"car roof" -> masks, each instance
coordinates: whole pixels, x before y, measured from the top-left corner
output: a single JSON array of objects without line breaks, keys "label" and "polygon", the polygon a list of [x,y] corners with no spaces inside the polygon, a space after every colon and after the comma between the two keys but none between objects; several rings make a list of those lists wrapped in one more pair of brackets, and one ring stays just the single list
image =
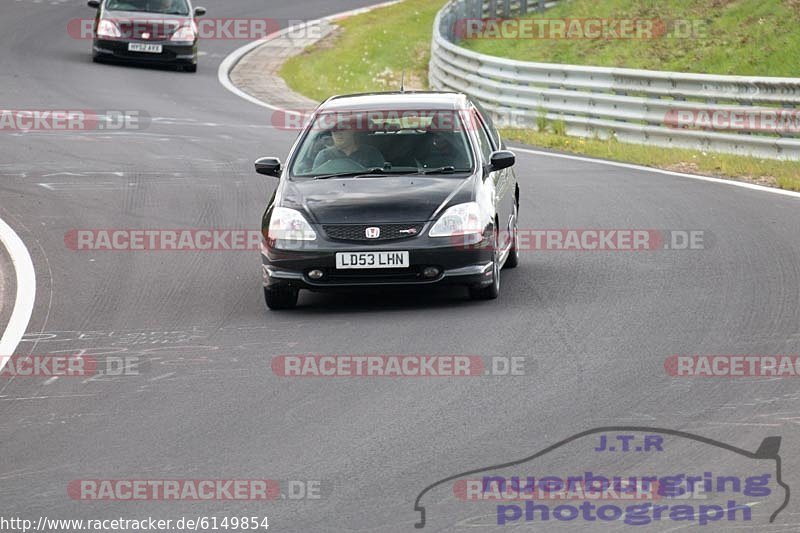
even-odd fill
[{"label": "car roof", "polygon": [[348,110],[346,111],[389,110],[455,110],[467,108],[469,102],[465,94],[453,92],[418,91],[398,92],[380,92],[333,96],[321,104],[317,110],[320,112]]}]

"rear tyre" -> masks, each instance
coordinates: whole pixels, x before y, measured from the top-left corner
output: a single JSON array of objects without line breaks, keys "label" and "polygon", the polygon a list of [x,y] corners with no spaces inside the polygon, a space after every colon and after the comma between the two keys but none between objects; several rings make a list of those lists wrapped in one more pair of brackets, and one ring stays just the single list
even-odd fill
[{"label": "rear tyre", "polygon": [[299,291],[300,290],[289,287],[284,287],[275,289],[264,288],[265,301],[268,308],[274,310],[291,309],[295,307],[298,299]]},{"label": "rear tyre", "polygon": [[493,258],[492,265],[492,280],[491,284],[485,287],[470,287],[469,290],[470,298],[474,300],[488,300],[495,299],[499,296],[500,286],[499,248],[499,239],[498,230],[495,229]]},{"label": "rear tyre", "polygon": [[186,72],[195,73],[197,72],[197,64],[193,64],[191,65],[185,66],[184,69]]},{"label": "rear tyre", "polygon": [[514,225],[512,239],[512,246],[503,268],[512,269],[518,266],[519,262],[518,230],[518,208],[515,204],[514,211]]}]

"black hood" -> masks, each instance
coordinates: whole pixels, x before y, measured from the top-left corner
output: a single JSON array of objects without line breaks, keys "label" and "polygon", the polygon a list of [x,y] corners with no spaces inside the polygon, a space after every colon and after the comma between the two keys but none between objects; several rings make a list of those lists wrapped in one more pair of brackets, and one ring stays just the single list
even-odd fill
[{"label": "black hood", "polygon": [[368,223],[417,222],[431,220],[441,205],[447,201],[454,204],[472,200],[472,179],[450,175],[446,177],[422,176],[391,176],[295,181],[289,182],[283,196],[281,206],[305,211],[314,223]]}]

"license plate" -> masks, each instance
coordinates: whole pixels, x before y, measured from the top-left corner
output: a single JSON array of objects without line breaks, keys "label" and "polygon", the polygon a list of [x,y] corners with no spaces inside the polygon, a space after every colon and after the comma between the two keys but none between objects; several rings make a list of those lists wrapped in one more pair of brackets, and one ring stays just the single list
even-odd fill
[{"label": "license plate", "polygon": [[163,49],[162,45],[160,44],[132,43],[128,43],[128,50],[134,52],[157,53],[162,53]]},{"label": "license plate", "polygon": [[408,251],[382,251],[378,252],[352,252],[336,253],[336,269],[362,269],[385,268],[408,268],[410,264]]}]

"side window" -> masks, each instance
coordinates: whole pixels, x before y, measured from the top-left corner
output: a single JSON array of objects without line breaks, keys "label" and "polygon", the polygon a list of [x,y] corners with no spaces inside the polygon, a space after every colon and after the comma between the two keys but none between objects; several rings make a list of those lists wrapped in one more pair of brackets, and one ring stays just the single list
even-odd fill
[{"label": "side window", "polygon": [[501,149],[503,148],[501,139],[490,114],[486,112],[482,105],[477,100],[471,100],[472,103],[478,111],[481,116],[482,117],[487,130],[496,148]]},{"label": "side window", "polygon": [[490,141],[482,121],[477,113],[478,112],[473,112],[473,122],[480,145],[481,150],[485,162],[489,161],[493,149]]}]

